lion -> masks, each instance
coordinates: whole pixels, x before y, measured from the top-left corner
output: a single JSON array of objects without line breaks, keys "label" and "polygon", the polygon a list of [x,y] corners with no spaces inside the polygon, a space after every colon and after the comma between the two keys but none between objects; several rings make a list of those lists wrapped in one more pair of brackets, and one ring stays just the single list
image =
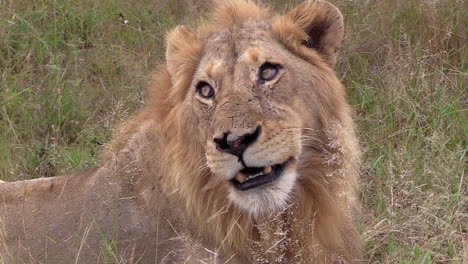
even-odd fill
[{"label": "lion", "polygon": [[360,239],[354,222],[357,210],[356,188],[359,148],[354,130],[351,107],[347,104],[345,90],[333,71],[344,34],[343,16],[336,7],[325,1],[306,1],[283,15],[274,14],[268,7],[259,5],[249,0],[219,2],[209,17],[194,30],[184,26],[178,26],[167,34],[166,62],[159,66],[149,87],[146,106],[118,130],[102,156],[99,166],[77,174],[0,184],[0,262],[9,263],[357,263],[361,257]]}]

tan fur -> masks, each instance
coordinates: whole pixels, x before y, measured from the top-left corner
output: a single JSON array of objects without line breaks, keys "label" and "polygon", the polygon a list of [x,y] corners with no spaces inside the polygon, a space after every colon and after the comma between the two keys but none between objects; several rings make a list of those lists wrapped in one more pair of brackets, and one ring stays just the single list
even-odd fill
[{"label": "tan fur", "polygon": [[[218,5],[209,21],[194,31],[180,25],[168,34],[166,64],[159,68],[149,89],[150,100],[144,110],[122,126],[103,156],[101,167],[80,174],[14,183],[0,183],[0,255],[6,262],[91,263],[102,262],[106,253],[102,240],[111,241],[110,260],[125,263],[180,263],[340,263],[355,263],[360,259],[360,243],[354,227],[356,169],[359,153],[349,106],[346,102],[344,89],[336,77],[333,68],[343,35],[343,22],[340,11],[325,1],[307,1],[284,16],[275,16],[268,9],[260,7],[249,1],[229,1]],[[267,187],[243,192],[235,190],[228,180],[230,169],[235,173],[239,165],[236,157],[216,150],[212,139],[227,130],[239,135],[252,131],[256,126],[263,126],[258,140],[245,151],[245,162],[260,167],[293,159],[288,171],[295,183],[284,203],[274,200],[261,201],[259,211],[242,207],[239,201],[256,197],[284,197]],[[264,84],[258,84],[256,70],[266,61],[282,65],[277,78]],[[197,96],[195,87],[199,80],[210,82],[217,93],[212,101]]]}]

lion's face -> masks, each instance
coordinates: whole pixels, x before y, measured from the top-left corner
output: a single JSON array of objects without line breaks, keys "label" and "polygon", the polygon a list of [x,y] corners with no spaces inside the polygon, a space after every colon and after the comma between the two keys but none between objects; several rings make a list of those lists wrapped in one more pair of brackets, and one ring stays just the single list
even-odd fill
[{"label": "lion's face", "polygon": [[270,24],[258,22],[236,30],[225,30],[210,36],[205,45],[205,53],[193,79],[190,97],[193,110],[200,124],[200,133],[206,135],[205,148],[207,164],[212,172],[222,180],[229,182],[230,189],[229,198],[240,207],[255,213],[274,210],[284,205],[296,182],[296,164],[302,150],[301,135],[307,102],[297,79],[298,74],[292,54],[286,50],[269,35]]},{"label": "lion's face", "polygon": [[[304,138],[311,138],[304,131],[314,131],[315,113],[320,110],[320,89],[327,89],[323,76],[331,74],[322,72],[323,68],[318,66],[328,59],[332,67],[336,49],[333,45],[341,43],[342,26],[337,30],[335,23],[342,22],[341,15],[337,9],[329,4],[306,2],[302,6],[286,15],[282,22],[275,24],[269,19],[250,19],[232,27],[222,28],[204,36],[201,40],[192,32],[183,27],[177,29],[170,40],[167,54],[168,70],[175,76],[184,71],[177,64],[183,65],[194,57],[188,50],[196,46],[189,42],[199,43],[201,54],[189,81],[184,98],[184,109],[195,117],[199,134],[193,136],[193,141],[197,141],[203,146],[207,165],[215,177],[229,186],[228,197],[237,205],[254,215],[275,211],[284,206],[298,181],[298,171],[304,146]],[[280,41],[281,36],[292,41],[291,47],[308,50],[316,64],[286,48],[284,42]],[[317,53],[320,49],[324,59],[320,59]],[[336,34],[339,43],[333,42]],[[333,44],[320,46],[327,41]],[[184,78],[173,78],[178,82]],[[290,30],[290,37],[285,35]],[[314,39],[308,39],[313,35]]]}]

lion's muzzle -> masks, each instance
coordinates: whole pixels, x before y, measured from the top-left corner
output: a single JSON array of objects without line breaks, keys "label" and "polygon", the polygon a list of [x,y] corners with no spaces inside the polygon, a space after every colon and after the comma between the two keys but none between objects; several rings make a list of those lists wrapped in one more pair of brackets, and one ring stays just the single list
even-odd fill
[{"label": "lion's muzzle", "polygon": [[249,167],[244,160],[244,153],[248,147],[255,143],[262,133],[262,126],[258,125],[254,130],[247,133],[238,133],[229,131],[222,133],[222,136],[214,137],[213,140],[215,142],[217,150],[223,153],[227,153],[237,157],[239,162],[243,165],[243,169],[239,171],[231,181],[234,187],[239,190],[243,191],[255,188],[256,187],[273,182],[279,178],[292,158],[289,159],[284,162],[277,164],[266,165],[263,167]]}]

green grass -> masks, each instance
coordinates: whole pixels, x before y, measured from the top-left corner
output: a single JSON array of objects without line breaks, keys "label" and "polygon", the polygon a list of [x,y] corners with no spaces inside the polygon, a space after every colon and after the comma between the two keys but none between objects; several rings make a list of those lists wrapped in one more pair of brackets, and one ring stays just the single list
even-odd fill
[{"label": "green grass", "polygon": [[[338,0],[333,2],[344,12],[347,34],[336,71],[347,87],[350,101],[354,107],[363,153],[361,188],[362,215],[360,225],[365,243],[367,263],[466,263],[468,256],[468,217],[467,180],[464,175],[466,166],[468,125],[466,110],[467,106],[468,19],[466,2],[457,0],[402,0],[380,1],[360,0],[354,1]],[[152,71],[164,55],[164,37],[167,30],[180,23],[193,24],[207,6],[203,1],[169,0],[93,1],[89,0],[33,1],[0,1],[0,180],[18,180],[64,174],[84,169],[95,163],[102,144],[109,141],[113,127],[141,106],[146,97],[144,88]],[[280,10],[299,2],[270,0]]]}]

